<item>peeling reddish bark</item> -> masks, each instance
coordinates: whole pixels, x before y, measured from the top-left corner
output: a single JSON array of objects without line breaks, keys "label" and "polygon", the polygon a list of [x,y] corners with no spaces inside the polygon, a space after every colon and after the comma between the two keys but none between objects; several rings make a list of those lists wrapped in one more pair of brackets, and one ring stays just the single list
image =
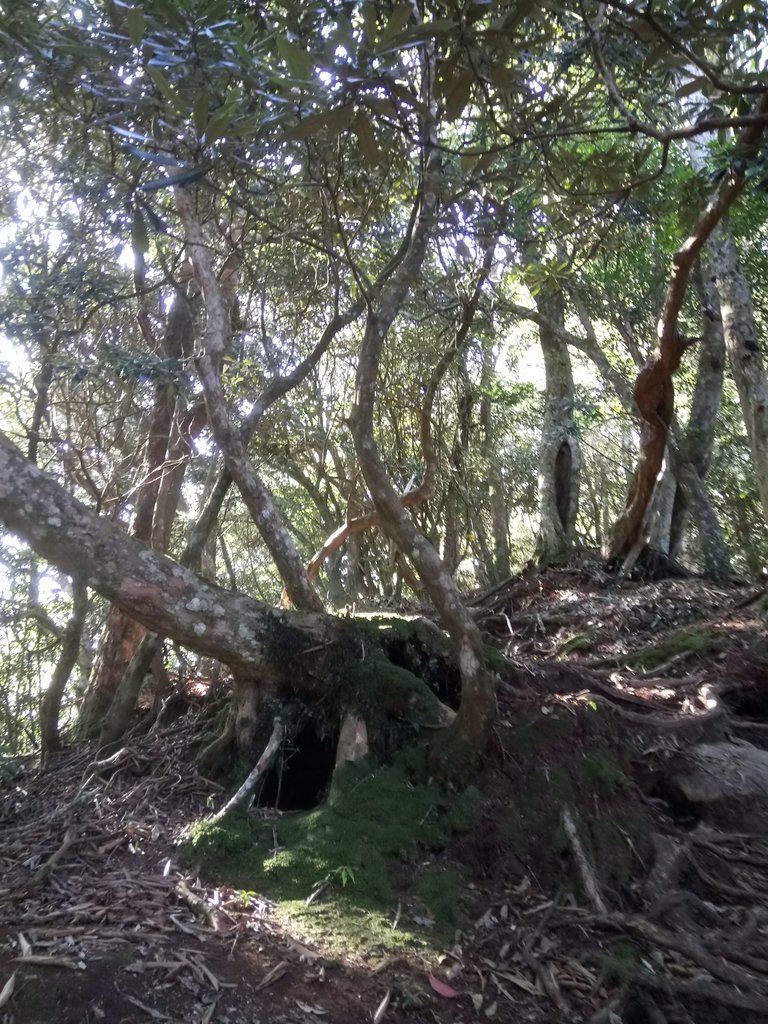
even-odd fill
[{"label": "peeling reddish bark", "polygon": [[[743,190],[746,180],[743,168],[756,151],[764,130],[763,123],[749,125],[742,131],[736,144],[732,168],[703,212],[695,229],[673,256],[671,272],[664,303],[657,327],[657,349],[648,364],[638,374],[633,393],[641,418],[641,441],[637,467],[625,509],[614,527],[607,555],[610,561],[621,560],[625,566],[631,564],[645,545],[646,512],[662,467],[668,432],[674,409],[674,388],[672,378],[678,368],[689,341],[680,336],[677,325],[689,278],[702,247]],[[764,93],[758,102],[755,113],[760,116],[768,113],[768,93]]]}]

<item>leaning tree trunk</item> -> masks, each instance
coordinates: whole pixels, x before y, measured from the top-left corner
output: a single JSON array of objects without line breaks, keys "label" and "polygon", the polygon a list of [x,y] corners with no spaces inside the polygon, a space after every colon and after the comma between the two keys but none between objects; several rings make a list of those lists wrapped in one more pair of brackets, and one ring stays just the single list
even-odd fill
[{"label": "leaning tree trunk", "polygon": [[61,649],[48,687],[42,701],[40,711],[40,728],[42,753],[46,755],[60,749],[59,718],[63,695],[71,674],[77,663],[89,605],[87,584],[81,576],[75,576],[72,580],[73,602],[72,612],[61,635]]},{"label": "leaning tree trunk", "polygon": [[[216,273],[195,196],[177,187],[174,192],[177,211],[183,226],[187,253],[203,295],[205,307],[205,327],[201,345],[196,358],[196,369],[206,403],[209,425],[230,474],[239,489],[244,502],[276,565],[290,599],[296,607],[321,611],[322,603],[306,571],[299,551],[277,508],[272,495],[257,472],[249,456],[242,432],[232,419],[223,390],[221,377],[224,360],[231,337],[232,298],[224,284],[225,276]],[[237,275],[237,256],[227,271],[230,290]]]},{"label": "leaning tree trunk", "polygon": [[536,557],[541,564],[558,563],[566,558],[573,543],[578,506],[581,458],[574,422],[574,388],[570,356],[567,345],[551,324],[562,328],[564,323],[564,297],[557,287],[545,286],[536,296],[537,309],[544,319],[539,325],[539,337],[545,369],[545,409],[539,453],[538,497],[540,521],[536,544]]},{"label": "leaning tree trunk", "polygon": [[416,570],[450,637],[458,657],[461,677],[461,701],[455,721],[455,734],[470,752],[483,752],[489,739],[495,714],[495,699],[479,630],[463,604],[456,584],[437,551],[415,524],[393,486],[375,441],[374,424],[379,367],[386,337],[421,269],[437,222],[439,197],[442,191],[441,158],[436,132],[436,102],[433,89],[436,69],[434,54],[429,46],[423,53],[421,148],[421,181],[410,224],[407,244],[395,269],[370,298],[357,368],[355,400],[349,420],[358,460],[385,532],[392,538]]},{"label": "leaning tree trunk", "polygon": [[67,574],[76,575],[134,620],[203,655],[222,661],[231,668],[237,681],[236,705],[251,712],[241,727],[246,734],[263,695],[333,705],[341,715],[348,710],[369,710],[372,716],[385,716],[388,722],[410,721],[414,727],[433,729],[447,725],[454,717],[425,682],[389,663],[376,645],[377,629],[361,634],[366,625],[320,613],[276,610],[245,595],[217,587],[166,556],[135,540],[72,497],[62,486],[32,465],[4,434],[0,433],[0,522],[24,539],[35,552]]},{"label": "leaning tree trunk", "polygon": [[[664,303],[657,327],[658,347],[649,363],[640,371],[632,394],[641,418],[640,449],[636,471],[624,511],[615,525],[607,554],[609,560],[630,567],[646,545],[649,508],[661,469],[674,408],[673,376],[690,341],[679,334],[677,323],[692,267],[702,248],[740,194],[745,184],[744,167],[757,151],[764,128],[761,121],[745,127],[736,141],[741,160],[734,164],[703,212],[695,229],[675,253]],[[756,113],[762,116],[768,112],[768,93],[764,93],[757,104]]]}]

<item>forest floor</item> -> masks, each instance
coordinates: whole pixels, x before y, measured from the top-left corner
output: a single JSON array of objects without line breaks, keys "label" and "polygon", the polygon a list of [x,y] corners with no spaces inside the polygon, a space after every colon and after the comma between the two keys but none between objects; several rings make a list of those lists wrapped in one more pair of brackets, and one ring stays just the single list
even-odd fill
[{"label": "forest floor", "polygon": [[[511,662],[498,685],[500,724],[479,788],[481,814],[471,828],[402,865],[387,928],[346,948],[330,908],[339,894],[355,914],[355,874],[340,864],[334,883],[308,893],[302,916],[287,916],[269,892],[236,887],[181,860],[179,842],[189,824],[224,803],[226,790],[196,774],[190,757],[205,710],[204,697],[190,698],[188,711],[167,727],[148,732],[141,722],[112,766],[95,770],[93,748],[72,745],[43,768],[33,757],[0,765],[0,1016],[2,1024],[143,1024],[150,1021],[226,1024],[494,1022],[592,1022],[596,1024],[670,1024],[768,1021],[768,667],[767,606],[759,590],[683,578],[650,583],[621,581],[595,567],[522,574],[495,590],[469,598],[482,628]],[[455,882],[446,912],[415,896],[410,876],[424,865]],[[722,781],[717,756],[755,756]]]}]

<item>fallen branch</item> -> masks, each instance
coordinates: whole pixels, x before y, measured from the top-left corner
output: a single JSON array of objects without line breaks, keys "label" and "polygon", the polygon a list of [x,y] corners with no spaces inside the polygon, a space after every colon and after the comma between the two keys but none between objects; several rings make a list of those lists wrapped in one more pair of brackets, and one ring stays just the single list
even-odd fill
[{"label": "fallen branch", "polygon": [[606,916],[600,923],[633,932],[655,945],[667,948],[681,954],[704,969],[715,978],[741,989],[761,996],[768,1008],[768,990],[762,980],[732,963],[723,956],[710,952],[692,935],[663,928],[639,916],[613,913]]},{"label": "fallen branch", "polygon": [[670,996],[678,996],[691,997],[761,1014],[768,1014],[768,997],[758,994],[747,993],[702,979],[686,980],[672,979],[654,974],[647,970],[640,970],[634,979],[638,984]]},{"label": "fallen branch", "polygon": [[213,816],[212,821],[219,822],[239,809],[248,807],[259,779],[268,771],[272,764],[285,735],[285,728],[281,719],[277,717],[274,722],[272,733],[266,747],[255,766],[237,791],[217,814]]},{"label": "fallen branch", "polygon": [[581,842],[575,822],[569,808],[564,805],[562,813],[562,823],[567,836],[571,844],[584,887],[592,905],[597,912],[603,914],[607,913],[607,907],[601,895],[597,881]]},{"label": "fallen branch", "polygon": [[38,868],[32,879],[32,885],[38,885],[43,882],[75,842],[77,837],[74,827],[70,826],[66,831],[62,842],[60,846],[45,863]]}]

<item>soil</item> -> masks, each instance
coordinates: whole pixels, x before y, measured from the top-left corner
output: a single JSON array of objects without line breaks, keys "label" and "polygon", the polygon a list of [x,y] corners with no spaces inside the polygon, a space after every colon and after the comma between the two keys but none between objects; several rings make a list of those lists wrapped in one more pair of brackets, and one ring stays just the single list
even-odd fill
[{"label": "soil", "polygon": [[[422,858],[432,871],[461,880],[445,925],[413,895],[411,862],[402,862],[391,931],[408,926],[419,938],[394,950],[383,939],[345,950],[333,933],[332,892],[321,893],[311,908],[317,923],[311,934],[286,917],[268,893],[227,886],[210,866],[201,874],[179,857],[184,829],[225,802],[227,790],[195,773],[193,758],[207,714],[205,696],[189,694],[186,713],[164,728],[151,727],[146,713],[111,764],[97,764],[95,749],[73,745],[43,765],[34,757],[0,763],[0,1021],[4,1024],[142,1024],[152,1020],[202,1024],[295,1024],[326,1019],[335,1024],[472,1021],[667,1024],[768,1021],[768,832],[762,795],[692,800],[677,783],[681,763],[699,743],[736,742],[768,750],[768,652],[764,595],[743,586],[717,586],[701,579],[623,582],[597,567],[525,573],[469,601],[486,636],[511,660],[498,674],[499,720],[492,749],[478,781],[483,809],[478,824]],[[354,909],[355,889],[352,880],[343,893]]]}]

